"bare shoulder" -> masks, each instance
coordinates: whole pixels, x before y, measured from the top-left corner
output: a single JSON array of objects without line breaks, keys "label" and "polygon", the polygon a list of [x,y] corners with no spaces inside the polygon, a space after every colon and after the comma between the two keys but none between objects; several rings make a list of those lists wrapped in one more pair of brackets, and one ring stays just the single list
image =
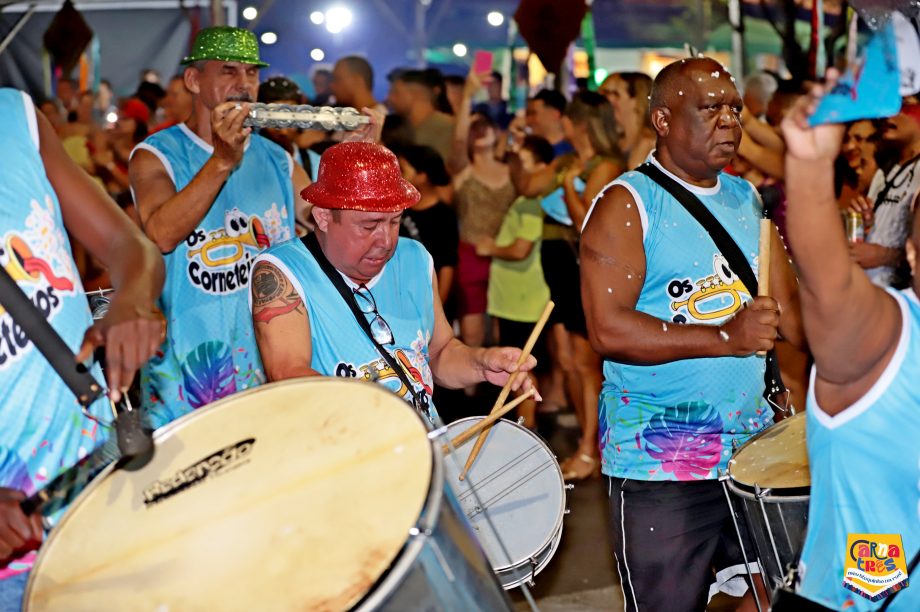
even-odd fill
[{"label": "bare shoulder", "polygon": [[583,240],[593,237],[604,239],[624,233],[632,233],[632,228],[640,228],[639,223],[640,219],[637,206],[632,193],[624,186],[620,184],[610,184],[603,189],[600,196],[594,205],[582,233]]}]

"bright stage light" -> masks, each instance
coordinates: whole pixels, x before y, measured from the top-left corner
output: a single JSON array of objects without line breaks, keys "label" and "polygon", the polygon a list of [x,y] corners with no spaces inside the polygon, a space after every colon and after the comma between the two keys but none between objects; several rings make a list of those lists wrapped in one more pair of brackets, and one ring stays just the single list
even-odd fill
[{"label": "bright stage light", "polygon": [[314,61],[319,62],[325,58],[325,54],[323,50],[318,48],[315,48],[311,51],[310,56]]},{"label": "bright stage light", "polygon": [[243,18],[250,21],[254,20],[258,15],[258,10],[254,7],[250,6],[243,9],[242,14]]},{"label": "bright stage light", "polygon": [[266,31],[261,36],[261,41],[263,44],[270,45],[277,43],[278,38],[276,33],[270,31]]},{"label": "bright stage light", "polygon": [[453,53],[458,57],[465,57],[468,51],[467,46],[461,43],[458,43],[453,46]]},{"label": "bright stage light", "polygon": [[118,120],[118,116],[116,112],[110,112],[106,115],[106,119],[108,123],[113,124],[117,122]]},{"label": "bright stage light", "polygon": [[310,19],[313,24],[320,25],[325,21],[325,15],[319,11],[315,11],[310,14]]},{"label": "bright stage light", "polygon": [[501,26],[504,21],[504,16],[501,12],[493,11],[487,14],[487,20],[489,24],[495,27]]},{"label": "bright stage light", "polygon": [[335,6],[327,11],[325,15],[325,21],[327,30],[331,33],[338,34],[351,24],[353,17],[352,13],[348,8],[341,6]]}]

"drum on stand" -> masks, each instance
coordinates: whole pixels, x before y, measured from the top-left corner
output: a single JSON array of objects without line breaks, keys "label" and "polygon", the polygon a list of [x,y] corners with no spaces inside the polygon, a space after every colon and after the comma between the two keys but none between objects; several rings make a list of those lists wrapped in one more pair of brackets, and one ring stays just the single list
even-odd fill
[{"label": "drum on stand", "polygon": [[[504,588],[511,589],[531,581],[548,563],[555,553],[562,536],[563,518],[566,513],[566,487],[562,473],[554,454],[540,437],[524,427],[506,420],[500,420],[492,428],[466,479],[460,482],[458,476],[474,445],[472,440],[460,446],[447,461],[448,480]],[[480,416],[458,420],[449,425],[448,433],[451,439],[481,421]]]},{"label": "drum on stand", "polygon": [[[733,454],[726,474],[722,477],[733,518],[737,517],[733,500],[742,507],[756,555],[767,590],[771,595],[782,584],[790,566],[797,562],[804,542],[807,523],[810,486],[810,475],[806,444],[806,415],[801,413],[779,422],[751,438]],[[745,550],[748,555],[753,551]]]},{"label": "drum on stand", "polygon": [[137,471],[106,469],[76,500],[41,549],[27,585],[23,606],[28,610],[204,610],[299,609],[322,610],[369,609],[508,610],[511,606],[445,483],[442,452],[430,443],[422,420],[403,401],[374,384],[331,379],[305,379],[272,384],[238,394],[191,413],[156,432],[154,457]]}]

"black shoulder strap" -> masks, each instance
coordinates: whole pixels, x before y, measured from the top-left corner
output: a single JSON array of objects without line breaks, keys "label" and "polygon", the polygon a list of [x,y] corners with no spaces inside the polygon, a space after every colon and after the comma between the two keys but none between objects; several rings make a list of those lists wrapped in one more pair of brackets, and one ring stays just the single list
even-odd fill
[{"label": "black shoulder strap", "polygon": [[707,231],[715,244],[730,265],[732,270],[741,280],[752,296],[756,296],[758,292],[758,285],[757,278],[743,253],[725,229],[714,216],[702,203],[699,199],[688,190],[653,164],[647,162],[637,167],[636,171],[644,174],[662,187],[680,203]]},{"label": "black shoulder strap", "polygon": [[877,210],[881,204],[885,201],[889,192],[904,173],[910,171],[920,158],[920,153],[900,166],[898,170],[891,177],[885,176],[885,180],[882,188],[875,198],[873,204],[873,209]]},{"label": "black shoulder strap", "polygon": [[341,275],[327,259],[320,246],[315,232],[311,232],[301,240],[349,307],[356,320],[385,362],[397,375],[401,382],[409,391],[413,399],[413,403],[418,411],[428,414],[428,405],[427,398],[421,397],[407,377],[403,368],[386,348],[376,341],[371,330],[370,324],[356,303],[353,292],[347,285]]},{"label": "black shoulder strap", "polygon": [[74,354],[69,347],[29,299],[5,269],[0,266],[0,304],[9,312],[11,317],[47,360],[83,406],[88,406],[103,393],[103,388],[88,371],[76,362]]},{"label": "black shoulder strap", "polygon": [[[674,197],[687,211],[709,234],[718,249],[726,259],[733,272],[737,275],[752,296],[758,295],[758,281],[749,262],[736,243],[721,224],[696,196],[679,183],[650,162],[646,162],[635,169],[647,176]],[[786,392],[786,388],[782,380],[774,349],[767,353],[767,366],[765,374],[765,396],[770,397],[778,393]]]}]

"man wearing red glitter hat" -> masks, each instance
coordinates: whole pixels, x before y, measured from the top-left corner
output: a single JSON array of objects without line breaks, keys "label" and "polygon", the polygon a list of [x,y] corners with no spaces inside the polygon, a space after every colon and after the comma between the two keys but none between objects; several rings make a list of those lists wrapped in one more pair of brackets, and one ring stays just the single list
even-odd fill
[{"label": "man wearing red glitter hat", "polygon": [[[303,190],[302,195],[311,204],[317,231],[306,238],[276,245],[256,257],[250,295],[256,339],[269,380],[318,375],[364,378],[382,384],[410,402],[433,424],[438,417],[430,398],[434,380],[448,388],[462,388],[484,381],[502,386],[514,370],[521,351],[515,348],[471,348],[456,339],[443,311],[431,256],[418,241],[398,237],[402,212],[419,201],[419,192],[402,177],[396,156],[377,144],[352,142],[336,145],[325,152],[317,182]],[[521,369],[531,370],[536,361],[530,356]],[[529,386],[525,377],[516,386]]]}]

